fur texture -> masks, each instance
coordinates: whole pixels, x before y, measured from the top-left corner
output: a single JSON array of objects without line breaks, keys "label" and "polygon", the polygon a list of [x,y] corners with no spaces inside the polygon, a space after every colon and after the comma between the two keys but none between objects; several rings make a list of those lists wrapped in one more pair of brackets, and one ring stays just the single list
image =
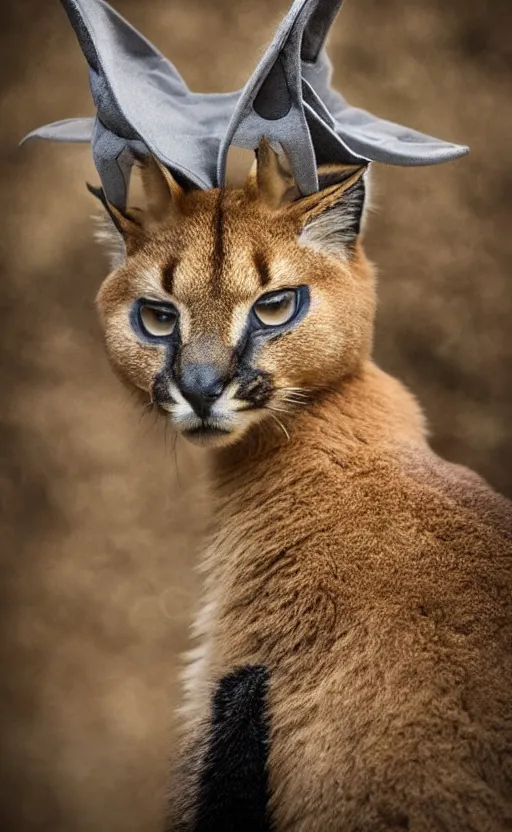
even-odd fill
[{"label": "fur texture", "polygon": [[[375,298],[374,277],[358,238],[364,193],[361,170],[329,170],[329,184],[318,194],[294,201],[284,169],[265,145],[259,153],[259,166],[243,190],[182,193],[170,182],[166,206],[162,201],[162,175],[154,167],[145,184],[150,196],[156,175],[158,217],[150,208],[115,220],[126,242],[127,262],[106,280],[98,299],[109,354],[119,374],[168,413],[178,431],[187,434],[198,421],[190,402],[179,392],[182,364],[215,366],[225,385],[211,416],[200,424],[212,449],[212,491],[216,509],[215,529],[203,558],[204,596],[193,634],[196,642],[186,673],[182,750],[172,785],[169,829],[195,830],[201,813],[201,782],[209,763],[208,738],[215,720],[215,693],[221,680],[241,666],[263,666],[268,674],[269,809],[276,831],[388,832],[392,830],[494,832],[512,828],[512,515],[510,505],[470,471],[441,461],[428,446],[423,415],[411,394],[371,363],[371,346]],[[295,289],[307,297],[302,310],[286,328],[262,335],[249,326],[257,300],[270,291]],[[142,337],[132,314],[141,299],[173,304],[180,322],[165,342]],[[321,221],[314,245],[304,245],[305,234]]]},{"label": "fur texture", "polygon": [[266,669],[260,666],[245,666],[237,669],[220,680],[213,699],[211,724],[208,733],[207,749],[202,764],[198,793],[190,795],[193,811],[195,803],[198,807],[194,822],[195,832],[235,832],[242,829],[246,832],[270,832],[268,780],[268,732],[267,699],[268,675]]}]

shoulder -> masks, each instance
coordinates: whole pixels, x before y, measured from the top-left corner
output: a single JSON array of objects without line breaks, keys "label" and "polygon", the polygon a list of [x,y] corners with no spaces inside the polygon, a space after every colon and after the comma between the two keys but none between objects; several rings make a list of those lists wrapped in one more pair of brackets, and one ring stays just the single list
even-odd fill
[{"label": "shoulder", "polygon": [[464,466],[449,462],[441,458],[428,447],[417,447],[409,446],[402,454],[401,465],[404,475],[418,485],[426,497],[430,496],[439,506],[461,520],[465,519],[468,524],[491,527],[502,536],[512,539],[512,502],[497,492],[477,473]]}]

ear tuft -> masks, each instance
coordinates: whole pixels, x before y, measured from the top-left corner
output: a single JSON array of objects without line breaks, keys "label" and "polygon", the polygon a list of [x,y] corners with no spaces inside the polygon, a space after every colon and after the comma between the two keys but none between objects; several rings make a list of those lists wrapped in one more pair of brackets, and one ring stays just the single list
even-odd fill
[{"label": "ear tuft", "polygon": [[114,238],[114,230],[122,237],[125,254],[132,254],[138,249],[146,236],[146,232],[171,221],[179,210],[179,204],[183,196],[183,190],[170,173],[157,159],[150,155],[143,155],[136,160],[136,167],[140,177],[132,177],[130,192],[130,202],[133,197],[132,188],[137,185],[137,178],[142,186],[142,207],[131,206],[122,212],[109,202],[103,189],[87,184],[88,191],[101,202],[110,222],[102,223],[100,232],[96,235],[103,242],[108,239],[110,248],[119,256],[120,246]]},{"label": "ear tuft", "polygon": [[299,240],[301,244],[329,254],[345,256],[353,247],[361,232],[366,191],[365,178],[368,166],[328,165],[319,168],[318,173],[320,190],[316,193],[295,202],[289,209],[296,215],[301,230]]},{"label": "ear tuft", "polygon": [[103,188],[94,186],[89,183],[86,183],[87,190],[101,203],[111,222],[120,234],[122,231],[122,227],[118,216],[119,212],[113,210],[113,206],[111,206],[107,199]]},{"label": "ear tuft", "polygon": [[95,235],[101,244],[106,245],[111,257],[113,268],[117,268],[126,260],[126,255],[133,252],[139,247],[144,235],[142,225],[134,214],[127,210],[124,214],[109,202],[102,188],[98,188],[86,183],[90,193],[99,200],[105,210],[105,214],[97,220],[97,226]]}]

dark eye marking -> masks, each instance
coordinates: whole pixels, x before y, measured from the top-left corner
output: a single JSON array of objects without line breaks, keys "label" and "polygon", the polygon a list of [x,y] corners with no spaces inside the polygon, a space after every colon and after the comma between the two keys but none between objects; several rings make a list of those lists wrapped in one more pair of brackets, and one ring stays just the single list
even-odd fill
[{"label": "dark eye marking", "polygon": [[176,258],[171,258],[166,265],[164,265],[161,271],[161,280],[164,290],[170,294],[172,294],[174,277],[175,270],[178,262]]},{"label": "dark eye marking", "polygon": [[258,250],[253,253],[254,264],[259,276],[261,285],[266,286],[270,281],[270,273],[268,264],[265,256],[263,252]]}]

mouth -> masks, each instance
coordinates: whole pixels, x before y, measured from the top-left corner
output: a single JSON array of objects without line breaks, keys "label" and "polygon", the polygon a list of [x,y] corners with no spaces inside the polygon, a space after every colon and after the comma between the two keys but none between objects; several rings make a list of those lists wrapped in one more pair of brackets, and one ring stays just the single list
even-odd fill
[{"label": "mouth", "polygon": [[202,423],[194,427],[183,430],[182,435],[195,444],[202,446],[221,443],[223,439],[227,439],[231,435],[231,430],[223,429],[203,421]]},{"label": "mouth", "polygon": [[195,412],[188,401],[182,396],[179,390],[175,385],[171,385],[170,392],[173,396],[161,397],[155,396],[156,404],[170,416],[174,428],[178,434],[197,446],[208,448],[225,447],[238,441],[246,432],[249,426],[260,420],[265,409],[260,406],[234,397],[228,389],[215,404],[210,413],[202,415]]}]

